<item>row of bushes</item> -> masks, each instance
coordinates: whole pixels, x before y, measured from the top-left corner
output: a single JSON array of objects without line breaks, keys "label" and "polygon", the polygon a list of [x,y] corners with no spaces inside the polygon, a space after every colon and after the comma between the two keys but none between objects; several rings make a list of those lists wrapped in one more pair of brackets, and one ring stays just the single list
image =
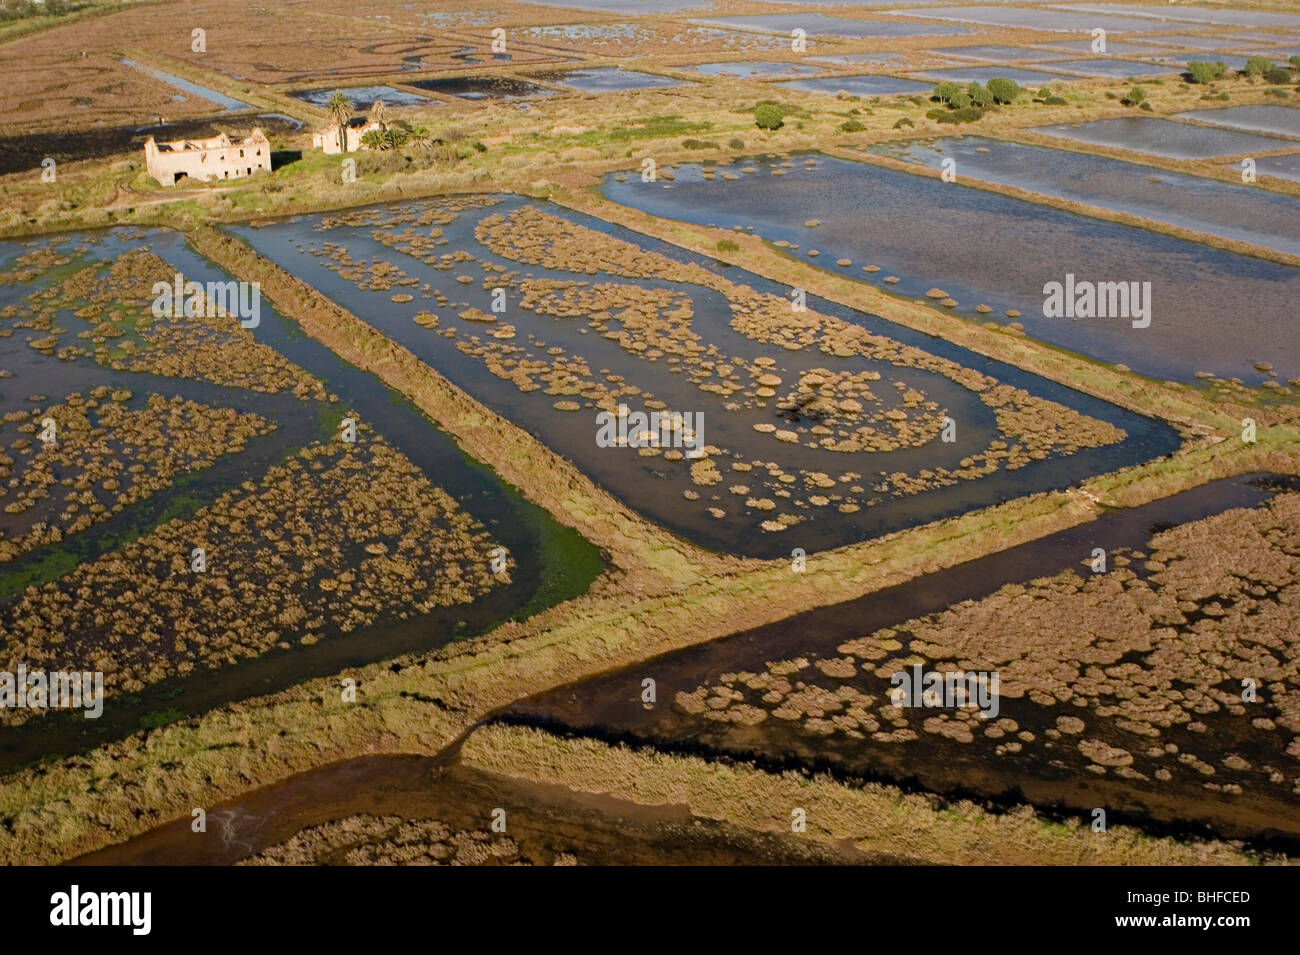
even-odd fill
[{"label": "row of bushes", "polygon": [[963,90],[958,83],[947,81],[936,84],[930,99],[947,104],[952,109],[957,110],[972,107],[985,108],[997,104],[1010,104],[1021,94],[1021,88],[1015,81],[1004,77],[993,77],[988,82],[987,87],[973,81]]},{"label": "row of bushes", "polygon": [[[1247,59],[1240,73],[1250,77],[1262,76],[1268,83],[1279,85],[1290,83],[1293,78],[1292,70],[1284,66],[1274,64],[1267,56],[1254,56]],[[1188,73],[1193,83],[1208,84],[1227,76],[1229,72],[1227,65],[1220,61],[1190,61],[1188,65]],[[1300,70],[1300,56],[1294,56],[1289,59],[1293,67]]]},{"label": "row of bushes", "polygon": [[994,106],[1012,103],[1022,92],[1021,87],[1013,80],[1003,77],[992,77],[985,86],[973,81],[964,88],[955,82],[947,81],[936,84],[930,99],[944,104],[947,108],[933,109],[927,112],[927,117],[941,123],[956,124],[976,121],[981,118],[986,110]]}]

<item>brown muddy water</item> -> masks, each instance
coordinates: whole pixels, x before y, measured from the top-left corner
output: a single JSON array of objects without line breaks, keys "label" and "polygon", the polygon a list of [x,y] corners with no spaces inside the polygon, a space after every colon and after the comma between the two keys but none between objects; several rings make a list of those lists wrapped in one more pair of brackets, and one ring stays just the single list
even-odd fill
[{"label": "brown muddy water", "polygon": [[[928,732],[904,744],[798,732],[799,721],[769,718],[755,726],[716,722],[687,714],[674,703],[674,695],[721,682],[723,674],[764,672],[766,662],[803,658],[836,659],[840,643],[992,593],[1007,583],[1023,582],[1080,566],[1096,547],[1145,549],[1149,533],[1235,508],[1256,506],[1280,489],[1300,490],[1297,480],[1258,475],[1223,480],[1132,510],[1114,511],[1088,524],[862,597],[665,655],[598,677],[552,690],[502,710],[499,719],[681,752],[752,760],[768,769],[826,770],[844,778],[877,780],[955,798],[965,796],[1008,806],[1028,801],[1040,809],[1090,818],[1091,809],[1105,806],[1112,822],[1121,820],[1155,831],[1243,838],[1265,845],[1300,846],[1300,815],[1295,798],[1279,787],[1251,787],[1237,797],[1206,791],[1192,772],[1166,783],[1138,782],[1084,772],[1075,754],[1041,744],[1059,714],[1078,711],[1002,697],[1000,716],[1035,734],[1040,743],[1019,753],[993,754],[991,742],[959,743]],[[1164,740],[1204,750],[1210,741],[1224,753],[1245,753],[1258,766],[1252,747],[1259,739],[1247,719],[1222,713],[1203,718],[1211,730],[1197,741],[1178,729],[1162,731]],[[891,684],[865,667],[851,684],[887,700]],[[811,668],[800,671],[797,679],[833,690],[836,685]],[[656,681],[657,702],[648,706],[641,701],[644,678]]]},{"label": "brown muddy water", "polygon": [[[112,551],[168,519],[185,518],[245,480],[259,480],[267,468],[305,444],[334,435],[338,417],[351,408],[450,495],[509,551],[516,564],[510,583],[469,604],[443,608],[403,620],[395,617],[345,634],[331,628],[317,644],[272,652],[226,667],[162,681],[134,694],[109,695],[102,718],[87,721],[81,714],[55,711],[17,727],[0,727],[0,771],[88,749],[130,735],[144,726],[197,715],[233,700],[273,693],[299,682],[480,634],[511,618],[525,616],[583,592],[604,567],[600,553],[575,532],[561,526],[472,458],[409,403],[301,332],[263,301],[256,337],[323,381],[340,402],[326,404],[150,375],[110,371],[85,358],[67,362],[44,356],[27,346],[24,333],[0,341],[0,364],[16,377],[0,382],[0,399],[8,406],[37,391],[54,401],[102,382],[131,389],[139,401],[150,391],[258,413],[277,422],[277,430],[203,472],[189,476],[117,516],[0,566],[0,601],[10,600],[30,582],[56,579],[77,564]],[[84,244],[88,259],[114,257],[143,245],[198,282],[231,278],[194,252],[178,233],[122,229],[58,237],[64,255]],[[0,244],[0,268],[19,252],[50,240]],[[0,286],[0,306],[22,299],[29,289]]]},{"label": "brown muddy water", "polygon": [[[303,774],[207,810],[207,832],[193,833],[189,815],[122,843],[70,860],[72,865],[229,865],[283,842],[303,829],[355,816],[396,817],[408,822],[435,819],[456,829],[487,831],[494,808],[506,809],[507,835],[519,845],[519,858],[547,866],[563,856],[580,865],[748,865],[890,863],[890,858],[865,856],[848,845],[825,847],[779,833],[761,833],[693,816],[686,806],[645,806],[607,796],[578,793],[562,787],[497,776],[469,768],[452,759],[388,755],[349,760]],[[320,864],[346,864],[341,850],[317,855],[309,861]]]}]

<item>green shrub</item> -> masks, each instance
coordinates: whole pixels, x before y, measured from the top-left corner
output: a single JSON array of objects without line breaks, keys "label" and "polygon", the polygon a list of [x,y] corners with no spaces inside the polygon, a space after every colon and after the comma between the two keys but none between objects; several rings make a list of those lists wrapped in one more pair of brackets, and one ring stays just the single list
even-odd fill
[{"label": "green shrub", "polygon": [[971,82],[968,87],[967,93],[972,105],[983,108],[993,105],[993,97],[991,92],[985,87],[977,82]]},{"label": "green shrub", "polygon": [[987,82],[988,90],[996,103],[1005,104],[1011,103],[1021,94],[1021,87],[1014,81],[1005,77],[993,77]]},{"label": "green shrub", "polygon": [[981,118],[985,114],[982,109],[972,106],[967,106],[946,112],[941,112],[936,118],[937,122],[948,124],[956,124],[973,122]]},{"label": "green shrub", "polygon": [[744,149],[746,144],[742,138],[738,137],[733,137],[729,140],[728,145],[731,149],[736,150]]},{"label": "green shrub", "polygon": [[782,127],[784,123],[784,114],[780,108],[774,104],[764,103],[757,106],[754,113],[755,125],[760,128],[771,131]]},{"label": "green shrub", "polygon": [[1269,83],[1275,85],[1282,85],[1290,83],[1292,79],[1292,74],[1290,70],[1284,67],[1278,66],[1271,66],[1264,74],[1265,80]]},{"label": "green shrub", "polygon": [[1044,104],[1049,105],[1067,105],[1067,101],[1062,97],[1054,95],[1048,95],[1043,101]]},{"label": "green shrub", "polygon": [[1243,73],[1248,76],[1260,76],[1266,73],[1273,65],[1270,59],[1265,56],[1251,56],[1246,61],[1242,70]]},{"label": "green shrub", "polygon": [[716,242],[716,247],[719,252],[738,252],[740,248],[739,244],[733,240],[729,239],[723,239]]},{"label": "green shrub", "polygon": [[718,144],[711,141],[692,138],[687,138],[682,141],[682,146],[687,149],[695,150],[700,149],[717,148]]},{"label": "green shrub", "polygon": [[1289,61],[1292,66],[1296,69],[1300,70],[1300,55],[1295,55],[1290,57]]},{"label": "green shrub", "polygon": [[842,123],[839,127],[840,131],[848,133],[859,132],[864,131],[867,127],[861,122],[855,119],[851,119]]},{"label": "green shrub", "polygon": [[1188,65],[1188,72],[1193,83],[1208,84],[1223,76],[1227,70],[1226,64],[1219,62],[1191,61]]},{"label": "green shrub", "polygon": [[1123,100],[1124,105],[1133,106],[1139,106],[1146,101],[1147,95],[1145,88],[1139,85],[1134,85]]},{"label": "green shrub", "polygon": [[913,128],[915,124],[914,124],[913,120],[907,117],[902,117],[894,124],[893,128],[898,129],[909,128]]},{"label": "green shrub", "polygon": [[1140,109],[1147,111],[1154,111],[1154,107],[1148,100],[1140,104]]}]

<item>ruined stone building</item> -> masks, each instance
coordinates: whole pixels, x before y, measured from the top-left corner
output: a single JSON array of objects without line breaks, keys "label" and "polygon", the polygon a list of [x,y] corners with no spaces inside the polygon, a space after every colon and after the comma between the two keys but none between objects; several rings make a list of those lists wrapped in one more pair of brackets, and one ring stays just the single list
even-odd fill
[{"label": "ruined stone building", "polygon": [[271,171],[271,151],[270,144],[262,129],[256,128],[243,140],[233,140],[224,133],[205,139],[158,142],[151,136],[144,145],[147,170],[161,185],[171,186],[186,178],[204,181],[239,178],[251,175],[258,170]]},{"label": "ruined stone building", "polygon": [[346,130],[346,150],[341,149],[338,124],[332,123],[313,134],[313,148],[322,150],[327,154],[336,154],[343,151],[352,152],[362,148],[361,137],[371,129],[382,129],[381,124],[359,117],[355,117],[349,121]]}]

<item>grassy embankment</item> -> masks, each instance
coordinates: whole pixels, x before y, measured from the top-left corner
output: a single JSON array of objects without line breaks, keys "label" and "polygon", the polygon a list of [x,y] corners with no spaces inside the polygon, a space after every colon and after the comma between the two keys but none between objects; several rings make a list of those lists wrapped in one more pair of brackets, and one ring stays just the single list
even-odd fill
[{"label": "grassy embankment", "polygon": [[827,776],[808,777],[797,773],[772,774],[755,768],[604,743],[590,738],[565,738],[530,728],[490,725],[475,730],[462,745],[459,758],[469,766],[504,777],[560,786],[580,792],[608,795],[648,806],[687,806],[694,817],[720,821],[765,832],[791,834],[793,809],[805,810],[807,830],[796,838],[852,845],[870,859],[956,865],[1243,865],[1258,861],[1232,843],[1219,841],[1189,842],[1149,835],[1127,826],[1112,825],[1102,834],[1075,820],[1065,825],[1039,816],[1030,808],[995,814],[967,800],[948,805],[880,783],[849,787]]}]

